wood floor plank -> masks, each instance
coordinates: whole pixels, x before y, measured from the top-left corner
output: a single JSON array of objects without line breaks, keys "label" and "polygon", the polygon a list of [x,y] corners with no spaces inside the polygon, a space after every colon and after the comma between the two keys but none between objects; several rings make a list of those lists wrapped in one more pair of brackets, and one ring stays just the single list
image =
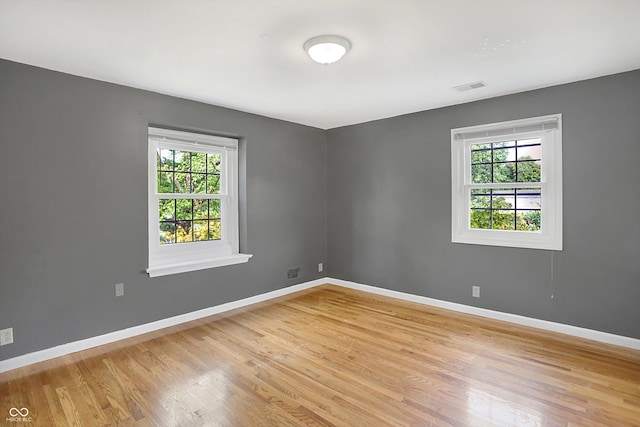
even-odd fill
[{"label": "wood floor plank", "polygon": [[84,375],[79,368],[79,364],[75,363],[76,364],[69,364],[67,368],[71,377],[76,384],[80,396],[83,400],[86,409],[85,413],[90,416],[91,424],[101,426],[108,424],[108,420],[102,409],[102,405],[98,401],[96,394],[87,382]]},{"label": "wood floor plank", "polygon": [[[41,402],[37,404],[39,413],[41,416],[33,418],[35,419],[37,424],[42,425],[62,426],[63,427],[67,425],[67,418],[61,402],[58,397],[55,388],[50,384],[43,385],[43,390],[46,398],[46,402]],[[42,408],[48,408],[48,416],[43,413]]]},{"label": "wood floor plank", "polygon": [[66,420],[66,425],[70,427],[81,427],[86,424],[80,419],[80,415],[77,408],[72,399],[68,391],[65,387],[57,387],[55,391],[65,416]]},{"label": "wood floor plank", "polygon": [[0,374],[0,426],[11,408],[28,408],[34,426],[392,426],[640,426],[640,352],[619,347],[329,285],[325,285],[294,294],[30,366]]}]

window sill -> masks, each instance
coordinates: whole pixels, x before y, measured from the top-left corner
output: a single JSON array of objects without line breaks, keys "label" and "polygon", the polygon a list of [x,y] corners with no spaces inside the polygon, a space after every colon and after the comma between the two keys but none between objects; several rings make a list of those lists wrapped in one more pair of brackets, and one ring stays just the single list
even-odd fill
[{"label": "window sill", "polygon": [[518,248],[551,250],[562,251],[562,236],[551,236],[538,232],[530,232],[491,230],[468,229],[463,232],[454,233],[452,237],[452,242],[457,243]]},{"label": "window sill", "polygon": [[235,254],[233,255],[225,256],[188,262],[175,263],[171,264],[158,265],[150,267],[146,270],[150,277],[157,277],[167,275],[212,268],[243,263],[245,263],[254,255],[250,254]]}]

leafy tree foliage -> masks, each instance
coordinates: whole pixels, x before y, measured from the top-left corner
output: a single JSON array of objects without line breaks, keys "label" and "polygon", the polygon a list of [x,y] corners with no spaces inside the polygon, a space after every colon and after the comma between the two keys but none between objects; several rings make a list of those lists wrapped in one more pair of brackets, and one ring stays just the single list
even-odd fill
[{"label": "leafy tree foliage", "polygon": [[[540,182],[540,162],[529,155],[521,156],[514,160],[508,161],[508,157],[515,158],[515,152],[514,141],[489,144],[477,144],[472,147],[471,163],[472,183],[489,183]],[[540,230],[540,211],[536,210],[515,212],[513,204],[503,194],[514,194],[509,199],[513,200],[516,196],[515,188],[505,185],[505,189],[494,190],[486,189],[477,189],[472,191],[470,221],[471,228],[486,229],[532,231]]]},{"label": "leafy tree foliage", "polygon": [[[218,194],[220,190],[220,168],[221,160],[219,154],[209,154],[201,152],[188,152],[176,150],[161,149],[157,157],[158,183],[158,192],[169,195],[173,193],[184,194]],[[161,244],[181,242],[202,241],[220,239],[220,199],[192,198],[171,198],[161,199],[159,203],[159,219]]]}]

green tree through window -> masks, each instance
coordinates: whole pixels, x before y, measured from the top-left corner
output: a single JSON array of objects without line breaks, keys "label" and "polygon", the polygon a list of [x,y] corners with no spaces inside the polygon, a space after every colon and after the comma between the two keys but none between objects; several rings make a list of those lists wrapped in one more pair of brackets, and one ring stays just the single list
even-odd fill
[{"label": "green tree through window", "polygon": [[471,146],[471,181],[478,184],[495,183],[505,183],[505,188],[480,188],[471,190],[470,209],[470,227],[477,229],[512,230],[525,231],[539,231],[541,225],[540,216],[540,187],[522,188],[509,187],[507,183],[535,183],[540,182],[541,174],[541,143],[539,139],[511,141],[481,144],[475,144]]},{"label": "green tree through window", "polygon": [[[220,194],[220,172],[221,158],[220,154],[215,154],[167,149],[159,149],[157,155],[158,187],[158,193],[167,194],[167,198],[160,199],[158,207],[160,234],[160,244],[166,244],[213,240],[219,240],[221,235],[220,212],[220,199],[197,198],[198,194]],[[190,198],[171,198],[172,194],[190,195]]]}]

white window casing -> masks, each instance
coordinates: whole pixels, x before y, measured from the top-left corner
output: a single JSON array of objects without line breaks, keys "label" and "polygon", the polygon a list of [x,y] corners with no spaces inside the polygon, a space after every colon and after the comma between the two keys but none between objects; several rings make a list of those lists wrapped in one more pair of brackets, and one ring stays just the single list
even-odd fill
[{"label": "white window casing", "polygon": [[[149,127],[148,168],[148,211],[149,265],[146,271],[152,277],[216,267],[247,262],[252,255],[239,253],[238,204],[238,139]],[[160,199],[220,199],[220,239],[172,244],[160,244],[159,203]],[[220,155],[220,191],[215,194],[173,193],[158,193],[158,178],[157,153],[162,149],[167,149]]]},{"label": "white window casing", "polygon": [[[563,239],[562,230],[562,118],[560,114],[455,129],[451,129],[452,201],[452,242],[459,243],[526,248],[554,250],[562,250]],[[471,203],[471,189],[500,189],[505,187],[519,189],[534,187],[539,188],[541,194],[540,231],[504,230],[471,228],[470,221]],[[509,182],[473,183],[471,173],[471,146],[476,145],[528,139],[539,138],[541,142],[541,159],[540,182]]]}]

